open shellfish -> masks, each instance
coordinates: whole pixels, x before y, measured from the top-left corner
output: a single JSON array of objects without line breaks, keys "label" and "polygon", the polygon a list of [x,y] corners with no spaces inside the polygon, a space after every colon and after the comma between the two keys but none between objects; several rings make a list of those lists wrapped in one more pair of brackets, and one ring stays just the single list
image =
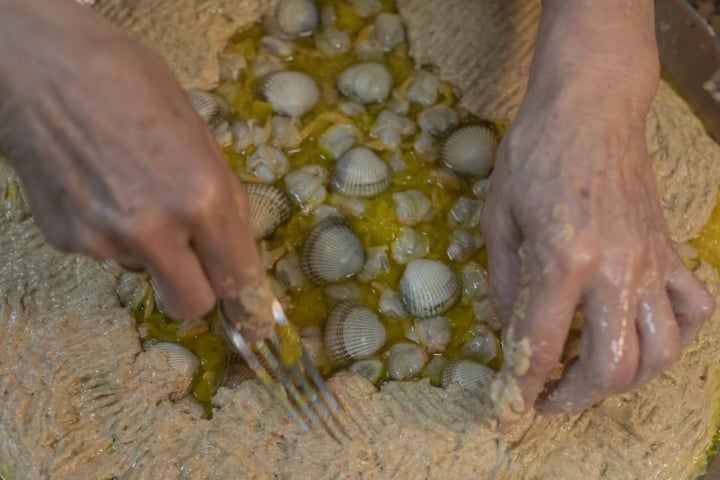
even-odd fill
[{"label": "open shellfish", "polygon": [[412,315],[419,318],[427,318],[443,314],[453,305],[460,295],[460,281],[450,268],[440,261],[424,259],[415,259],[408,264],[400,280],[400,291],[402,300],[408,312]]},{"label": "open shellfish", "polygon": [[317,83],[307,74],[296,71],[278,71],[266,75],[258,81],[257,94],[259,98],[265,100],[271,104],[275,112],[295,117],[300,116],[314,108],[320,97],[320,92]]},{"label": "open shellfish", "polygon": [[318,26],[319,18],[317,8],[313,0],[280,0],[276,5],[272,19],[272,23],[281,31],[282,35],[288,38],[293,38],[311,33]]},{"label": "open shellfish", "polygon": [[390,184],[390,170],[386,163],[366,147],[354,147],[345,153],[338,161],[330,181],[331,187],[340,194],[352,197],[369,198],[385,190]]},{"label": "open shellfish", "polygon": [[385,328],[375,313],[358,301],[346,301],[339,304],[333,309],[328,318],[325,331],[325,345],[330,362],[335,365],[341,365],[353,360],[359,360],[374,354],[384,345],[387,336]]},{"label": "open shellfish", "polygon": [[454,131],[445,141],[441,149],[441,158],[446,165],[457,172],[483,178],[488,176],[494,165],[495,158],[498,142],[497,136],[490,128],[483,125],[476,124],[462,127]]},{"label": "open shellfish", "polygon": [[338,282],[348,278],[362,270],[365,262],[364,250],[360,241],[348,224],[342,218],[335,216],[330,216],[319,222],[310,233],[304,245],[301,257],[301,267],[308,278],[317,283],[329,283]]},{"label": "open shellfish", "polygon": [[414,343],[402,342],[394,345],[390,350],[387,365],[388,373],[392,379],[401,380],[411,377],[419,373],[428,361],[428,356],[424,349]]},{"label": "open shellfish", "polygon": [[338,78],[337,85],[341,92],[346,96],[365,104],[376,103],[384,101],[388,96],[391,90],[393,81],[392,76],[389,70],[385,65],[374,62],[363,62],[352,65],[343,71]]}]

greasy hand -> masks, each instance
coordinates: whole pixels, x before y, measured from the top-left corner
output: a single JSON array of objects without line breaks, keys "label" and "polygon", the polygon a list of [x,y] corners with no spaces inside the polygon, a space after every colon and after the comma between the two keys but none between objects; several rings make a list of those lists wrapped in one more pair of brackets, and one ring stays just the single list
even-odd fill
[{"label": "greasy hand", "polygon": [[21,176],[34,216],[50,243],[62,250],[85,253],[97,258],[114,258],[127,265],[147,268],[171,314],[181,318],[200,316],[210,310],[218,297],[235,297],[243,286],[260,283],[263,273],[253,241],[247,230],[247,200],[239,184],[223,158],[213,136],[196,113],[186,95],[160,59],[92,13],[67,1],[0,0],[0,43],[5,67],[0,67],[0,146]]},{"label": "greasy hand", "polygon": [[[529,367],[507,361],[501,373],[518,382],[527,409],[534,405],[542,412],[580,411],[596,403],[609,394],[635,388],[674,363],[713,311],[714,302],[701,282],[685,267],[674,250],[666,228],[645,141],[644,117],[628,115],[614,106],[605,107],[573,98],[567,101],[561,95],[552,100],[526,104],[500,146],[482,224],[487,243],[492,301],[499,315],[507,325],[505,343],[529,339],[531,353]],[[541,395],[549,373],[557,366],[575,309],[585,314],[579,359],[565,370],[562,379]]]}]

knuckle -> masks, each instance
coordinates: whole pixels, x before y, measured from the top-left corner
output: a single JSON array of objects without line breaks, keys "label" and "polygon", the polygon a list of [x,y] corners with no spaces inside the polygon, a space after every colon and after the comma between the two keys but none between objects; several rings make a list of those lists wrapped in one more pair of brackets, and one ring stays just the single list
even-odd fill
[{"label": "knuckle", "polygon": [[[227,189],[224,184],[214,177],[207,175],[202,179],[197,180],[182,199],[179,199],[177,207],[180,215],[183,219],[193,225],[203,223],[209,215],[227,208],[228,200]],[[186,201],[190,197],[193,201]]]},{"label": "knuckle", "polygon": [[597,257],[597,254],[593,248],[580,242],[573,242],[559,249],[557,245],[550,245],[549,249],[552,251],[553,263],[563,275],[572,272],[581,272],[586,271],[594,265]]}]

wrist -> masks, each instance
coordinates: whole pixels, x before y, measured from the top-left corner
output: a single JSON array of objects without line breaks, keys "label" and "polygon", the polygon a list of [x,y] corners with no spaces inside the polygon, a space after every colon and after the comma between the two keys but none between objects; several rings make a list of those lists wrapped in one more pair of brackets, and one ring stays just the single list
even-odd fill
[{"label": "wrist", "polygon": [[527,92],[523,107],[537,109],[566,105],[594,115],[621,115],[629,119],[644,120],[655,93],[659,79],[659,63],[654,31],[653,1],[639,0],[629,3],[622,0],[543,0],[543,10]]}]

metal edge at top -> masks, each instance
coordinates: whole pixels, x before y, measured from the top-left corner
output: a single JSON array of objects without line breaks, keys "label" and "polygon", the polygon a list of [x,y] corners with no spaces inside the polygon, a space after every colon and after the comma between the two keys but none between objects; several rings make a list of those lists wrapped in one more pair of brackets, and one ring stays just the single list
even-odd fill
[{"label": "metal edge at top", "polygon": [[703,123],[711,136],[720,144],[720,40],[714,31],[696,11],[684,0],[655,0],[656,34],[661,64],[665,73],[673,85]]}]

